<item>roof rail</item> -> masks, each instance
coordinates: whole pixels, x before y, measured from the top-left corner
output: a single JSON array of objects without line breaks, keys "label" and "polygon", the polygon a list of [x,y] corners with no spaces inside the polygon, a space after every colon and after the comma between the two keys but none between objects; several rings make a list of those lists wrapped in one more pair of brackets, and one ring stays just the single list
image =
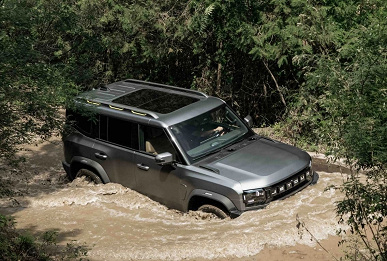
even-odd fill
[{"label": "roof rail", "polygon": [[127,79],[123,81],[125,82],[139,84],[145,85],[162,88],[166,89],[175,90],[182,92],[188,93],[201,96],[207,98],[208,96],[202,92],[194,90],[178,87],[162,84],[155,83],[151,82],[144,81],[132,79]]},{"label": "roof rail", "polygon": [[99,89],[103,91],[107,91],[111,89],[104,84],[101,84],[99,87]]},{"label": "roof rail", "polygon": [[153,112],[137,108],[134,107],[121,104],[117,104],[109,102],[104,102],[106,101],[87,99],[89,98],[84,97],[80,98],[81,97],[75,99],[81,101],[82,101],[87,103],[91,105],[98,106],[109,107],[107,108],[114,109],[120,111],[124,111],[141,116],[150,117],[155,119],[159,119],[158,115]]}]

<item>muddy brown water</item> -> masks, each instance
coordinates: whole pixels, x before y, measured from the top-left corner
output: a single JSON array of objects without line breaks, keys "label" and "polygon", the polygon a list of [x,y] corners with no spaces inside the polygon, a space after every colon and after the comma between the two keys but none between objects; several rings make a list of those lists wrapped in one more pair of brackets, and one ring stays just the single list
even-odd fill
[{"label": "muddy brown water", "polygon": [[[266,246],[274,246],[281,247],[301,244],[310,246],[315,244],[308,235],[300,236],[296,227],[296,214],[302,220],[317,239],[321,240],[335,234],[337,227],[337,220],[334,210],[334,202],[341,198],[339,192],[332,189],[325,190],[329,185],[341,183],[343,178],[336,166],[331,167],[321,158],[315,159],[315,166],[320,176],[319,182],[284,200],[272,202],[266,209],[247,212],[235,219],[219,220],[207,214],[198,212],[183,213],[169,209],[136,192],[117,184],[94,185],[78,180],[68,183],[56,177],[65,175],[60,165],[55,159],[62,156],[60,151],[48,155],[52,158],[43,162],[36,161],[24,171],[41,175],[36,182],[19,182],[14,186],[24,193],[20,196],[13,197],[13,201],[6,199],[0,200],[0,212],[11,214],[16,218],[18,228],[27,228],[39,231],[54,229],[58,231],[63,244],[71,240],[91,246],[88,255],[91,260],[169,260],[246,257],[257,254]],[[33,155],[43,157],[36,151],[31,151]]]}]

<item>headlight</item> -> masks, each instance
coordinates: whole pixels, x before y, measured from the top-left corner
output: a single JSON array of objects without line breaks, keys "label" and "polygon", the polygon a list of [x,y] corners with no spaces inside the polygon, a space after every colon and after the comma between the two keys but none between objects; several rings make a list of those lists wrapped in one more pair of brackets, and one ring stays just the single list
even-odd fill
[{"label": "headlight", "polygon": [[246,205],[246,206],[250,206],[262,204],[266,202],[266,194],[264,190],[262,189],[252,189],[254,190],[250,190],[244,191],[243,196],[243,200]]}]

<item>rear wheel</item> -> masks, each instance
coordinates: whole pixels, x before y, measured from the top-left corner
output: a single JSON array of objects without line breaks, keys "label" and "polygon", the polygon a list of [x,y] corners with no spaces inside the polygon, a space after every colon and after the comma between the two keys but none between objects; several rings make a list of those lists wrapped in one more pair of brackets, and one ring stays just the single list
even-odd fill
[{"label": "rear wheel", "polygon": [[92,182],[96,184],[101,184],[102,182],[101,178],[95,173],[87,169],[81,169],[77,172],[76,177],[76,178],[83,177],[85,177],[85,180],[89,182]]},{"label": "rear wheel", "polygon": [[222,219],[224,219],[230,216],[223,210],[215,206],[207,204],[200,206],[198,210],[207,213],[211,213],[215,215],[219,218]]}]

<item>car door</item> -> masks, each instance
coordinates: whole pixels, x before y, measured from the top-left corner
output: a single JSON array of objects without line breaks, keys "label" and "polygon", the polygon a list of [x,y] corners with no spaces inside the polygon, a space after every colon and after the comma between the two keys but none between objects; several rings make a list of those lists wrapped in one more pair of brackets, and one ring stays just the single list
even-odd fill
[{"label": "car door", "polygon": [[130,188],[135,188],[135,177],[134,150],[138,150],[138,141],[137,137],[138,125],[132,122],[112,117],[108,117],[101,114],[99,120],[100,125],[99,132],[99,139],[96,140],[93,148],[94,156],[94,160],[100,164],[108,175],[111,182],[119,183]]},{"label": "car door", "polygon": [[155,155],[165,152],[170,152],[176,158],[176,152],[168,137],[162,128],[140,125],[139,130],[139,143],[140,147],[139,151],[134,154],[136,166],[135,170],[136,180],[136,190],[148,196],[153,199],[162,203],[171,208],[179,208],[181,199],[179,192],[181,170],[173,165],[160,166],[155,161]]}]

